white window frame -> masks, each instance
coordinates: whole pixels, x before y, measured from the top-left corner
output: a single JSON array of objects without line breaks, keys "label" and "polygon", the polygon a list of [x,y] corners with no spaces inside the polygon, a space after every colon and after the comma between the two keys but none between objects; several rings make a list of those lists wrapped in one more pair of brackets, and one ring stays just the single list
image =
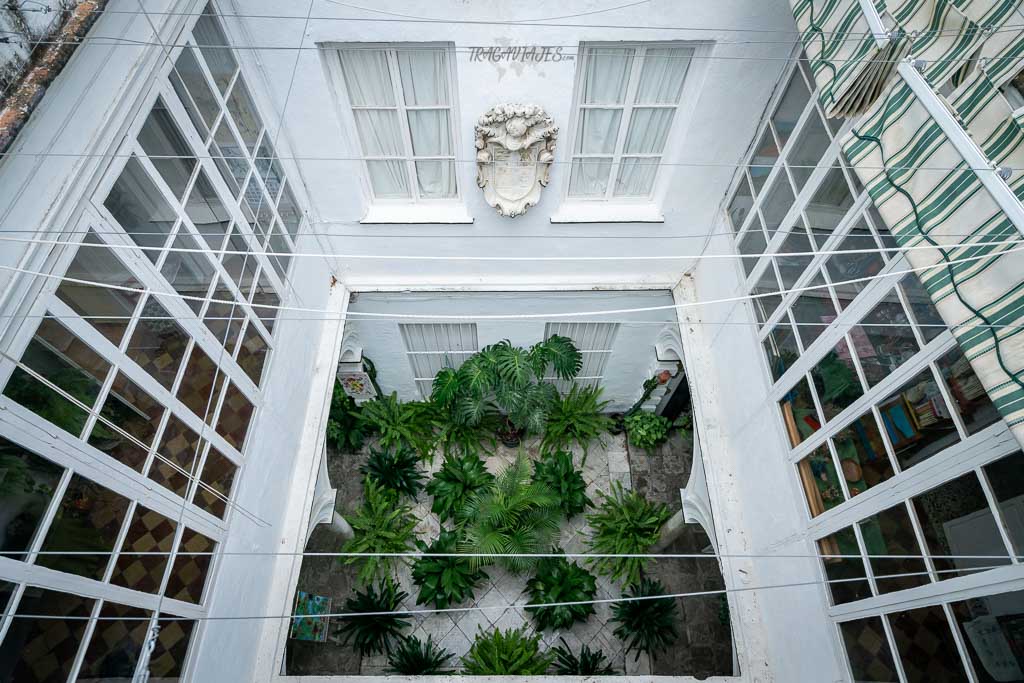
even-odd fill
[{"label": "white window frame", "polygon": [[[450,367],[457,370],[466,359],[480,350],[478,328],[476,323],[400,323],[399,329],[406,355],[409,361],[414,382],[423,399],[430,399],[432,384],[436,374],[429,376],[420,376],[418,360],[432,361],[440,368]],[[429,337],[433,337],[433,344],[425,344],[432,347],[427,349],[415,348],[411,335],[415,330],[424,342],[429,342]],[[457,335],[458,343],[454,343]],[[462,348],[451,348],[455,346]]]},{"label": "white window frame", "polygon": [[554,383],[560,392],[566,393],[574,383],[586,388],[600,388],[605,376],[608,362],[612,355],[620,324],[603,322],[547,322],[545,326],[544,339],[549,339],[553,334],[570,338],[582,355],[581,373],[569,382],[553,375],[544,377],[544,381]]}]

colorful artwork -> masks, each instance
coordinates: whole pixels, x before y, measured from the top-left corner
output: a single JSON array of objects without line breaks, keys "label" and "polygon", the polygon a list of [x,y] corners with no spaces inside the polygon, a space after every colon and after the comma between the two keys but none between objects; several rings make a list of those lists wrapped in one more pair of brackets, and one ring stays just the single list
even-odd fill
[{"label": "colorful artwork", "polygon": [[337,378],[347,395],[357,401],[361,401],[370,400],[376,397],[376,392],[368,373],[361,371],[338,371]]},{"label": "colorful artwork", "polygon": [[328,633],[330,617],[315,616],[329,614],[331,610],[332,601],[330,597],[316,595],[297,590],[290,633],[290,637],[297,640],[320,642],[326,642]]}]

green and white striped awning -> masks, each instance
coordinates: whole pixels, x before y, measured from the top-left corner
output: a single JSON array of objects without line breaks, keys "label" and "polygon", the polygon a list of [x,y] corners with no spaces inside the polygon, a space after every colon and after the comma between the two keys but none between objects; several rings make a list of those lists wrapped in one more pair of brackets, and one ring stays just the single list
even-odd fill
[{"label": "green and white striped awning", "polygon": [[[824,105],[833,116],[863,112],[841,145],[900,247],[936,247],[907,251],[907,261],[919,276],[992,399],[1018,440],[1024,445],[1024,248],[1024,226],[1011,220],[992,190],[997,166],[1016,169],[1007,183],[1018,201],[1024,196],[1024,108],[1024,101],[1011,103],[1003,89],[1024,67],[1023,1],[951,0],[874,1],[875,17],[865,17],[859,0],[792,0],[793,9]],[[924,84],[924,98],[946,104],[955,117],[946,116],[946,129],[936,120],[908,79]],[[965,161],[962,144],[974,144],[993,167],[980,170]],[[880,19],[891,33],[887,40],[863,33]],[[924,62],[915,64],[924,81],[896,64],[906,56]]]}]

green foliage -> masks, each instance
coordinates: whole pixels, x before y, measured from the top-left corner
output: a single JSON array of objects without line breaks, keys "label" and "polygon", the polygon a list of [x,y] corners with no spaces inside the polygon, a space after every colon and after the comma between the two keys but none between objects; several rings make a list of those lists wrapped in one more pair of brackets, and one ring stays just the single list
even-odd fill
[{"label": "green foliage", "polygon": [[[400,504],[395,493],[385,488],[368,477],[364,483],[364,501],[358,510],[347,518],[356,535],[344,544],[342,551],[348,553],[400,553],[412,550],[417,520],[413,517],[411,507]],[[390,574],[397,558],[393,557],[369,556],[363,557],[350,556],[341,558],[344,564],[360,564],[358,579],[365,584],[383,575]]]},{"label": "green foliage", "polygon": [[554,647],[552,652],[555,656],[553,667],[555,675],[580,675],[584,676],[605,675],[614,675],[614,670],[601,652],[591,650],[586,644],[582,645],[579,656],[575,655],[566,643],[564,639],[560,638],[561,644]]},{"label": "green foliage", "polygon": [[465,675],[543,675],[553,659],[549,653],[540,653],[540,634],[526,635],[522,629],[509,630],[502,632],[499,628],[488,633],[480,632],[476,637],[469,652],[461,659]]},{"label": "green foliage", "polygon": [[667,437],[670,424],[668,419],[650,412],[638,411],[624,418],[624,423],[631,443],[639,448],[647,450],[652,448],[663,442]]},{"label": "green foliage", "polygon": [[[596,579],[592,574],[575,563],[569,561],[563,557],[549,557],[539,560],[534,576],[526,583],[531,604],[539,604],[584,601],[593,600],[596,594]],[[579,604],[548,607],[530,607],[524,608],[534,617],[538,630],[570,628],[575,621],[584,621],[595,612],[594,604]]]},{"label": "green foliage", "polygon": [[[399,614],[346,617],[340,620],[341,626],[339,630],[343,635],[343,645],[353,641],[353,645],[363,656],[391,652],[393,644],[401,638],[401,631],[411,624]],[[408,594],[400,590],[392,578],[387,577],[374,586],[367,586],[364,591],[356,591],[354,596],[347,598],[344,604],[344,612],[356,613],[377,612],[393,612],[399,609],[401,602],[407,598]]]},{"label": "green foliage", "polygon": [[533,480],[545,485],[557,493],[560,501],[560,506],[566,518],[571,518],[582,512],[588,507],[592,506],[592,502],[586,494],[586,485],[581,472],[574,467],[572,453],[561,450],[543,455],[541,459],[535,462]]},{"label": "green foliage", "polygon": [[336,449],[342,452],[356,452],[362,447],[365,436],[365,428],[361,416],[361,411],[352,398],[346,394],[340,382],[335,381],[326,431],[328,441]]},{"label": "green foliage", "polygon": [[494,480],[494,476],[487,471],[482,460],[477,455],[466,454],[459,456],[446,456],[441,468],[426,486],[426,490],[433,498],[432,510],[442,522],[455,518],[471,495],[490,485]]},{"label": "green foliage", "polygon": [[403,675],[427,675],[446,674],[451,672],[444,667],[454,654],[434,643],[428,634],[427,641],[420,641],[417,637],[410,636],[403,638],[388,656],[389,673]]},{"label": "green foliage", "polygon": [[[652,503],[635,491],[624,491],[619,482],[613,482],[611,495],[601,492],[603,499],[596,512],[586,517],[592,528],[592,535],[589,541],[590,551],[601,554],[644,554],[659,539],[660,529],[670,516],[667,506],[661,503]],[[601,574],[628,585],[638,582],[648,559],[637,557],[602,557],[591,560],[592,566]]]},{"label": "green foliage", "polygon": [[[420,589],[416,604],[432,603],[439,609],[444,609],[472,598],[474,588],[482,581],[487,579],[488,575],[478,567],[474,567],[468,557],[421,557],[416,560],[412,569],[412,580]],[[438,539],[428,546],[421,541],[416,544],[424,553],[457,553],[458,534],[452,531],[442,530]]]},{"label": "green foliage", "polygon": [[[549,548],[557,533],[561,514],[559,496],[546,485],[531,480],[529,461],[521,455],[501,472],[490,487],[478,491],[469,498],[458,517],[464,528],[464,539],[460,546],[464,552],[500,554],[539,553]],[[511,572],[517,574],[533,566],[535,559],[527,557],[500,557],[496,560]],[[490,562],[485,558],[471,558],[476,565]]]},{"label": "green foliage", "polygon": [[602,414],[609,402],[600,400],[602,389],[598,387],[582,388],[574,383],[565,397],[555,400],[549,412],[542,443],[542,450],[548,451],[564,449],[575,443],[586,452],[589,444],[611,428],[613,424],[612,418]]},{"label": "green foliage", "polygon": [[371,449],[368,459],[360,469],[361,473],[383,487],[392,491],[400,496],[404,495],[414,498],[422,487],[423,475],[418,466],[418,459],[415,453],[401,445],[396,451]]},{"label": "green foliage", "polygon": [[[643,651],[650,655],[652,659],[675,642],[679,636],[676,624],[677,611],[674,599],[670,598],[632,600],[615,603],[612,608],[613,621],[617,623],[613,634],[626,644],[626,652],[635,651],[637,660]],[[625,596],[629,598],[657,596],[665,594],[665,589],[659,581],[644,578],[638,585],[634,585]]]},{"label": "green foliage", "polygon": [[434,431],[437,426],[436,410],[432,404],[425,402],[400,402],[397,397],[397,392],[363,404],[361,412],[363,422],[380,436],[380,445],[387,449],[397,449],[404,446],[415,451],[422,460],[431,459],[435,442]]}]

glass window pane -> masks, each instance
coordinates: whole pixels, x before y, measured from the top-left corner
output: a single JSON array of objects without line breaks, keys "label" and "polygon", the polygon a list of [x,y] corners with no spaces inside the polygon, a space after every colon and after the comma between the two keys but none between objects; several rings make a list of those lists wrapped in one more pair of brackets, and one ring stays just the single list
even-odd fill
[{"label": "glass window pane", "polygon": [[454,198],[457,192],[456,185],[455,165],[453,161],[439,160],[435,161],[415,161],[417,184],[421,198]]},{"label": "glass window pane", "polygon": [[813,256],[806,255],[800,256],[788,254],[812,254],[814,250],[801,223],[798,221],[791,232],[782,243],[778,250],[779,255],[775,260],[778,265],[783,287],[788,290],[796,286],[798,280],[803,274],[813,259]]},{"label": "glass window pane", "polygon": [[149,478],[180,496],[185,496],[189,479],[188,474],[194,472],[202,444],[198,435],[172,414],[169,418],[161,438],[156,457],[152,461],[148,474]]},{"label": "glass window pane", "polygon": [[880,617],[875,616],[844,622],[839,624],[849,664],[855,681],[877,683],[892,683],[899,680],[888,641]]},{"label": "glass window pane", "polygon": [[84,657],[80,671],[76,680],[80,683],[98,683],[102,681],[131,680],[149,628],[149,611],[108,602],[104,603]]},{"label": "glass window pane", "polygon": [[787,157],[787,164],[799,192],[811,176],[831,141],[819,116],[816,111],[812,111],[809,116]]},{"label": "glass window pane", "polygon": [[881,301],[862,319],[860,324],[852,328],[851,337],[855,346],[869,386],[873,386],[890,375],[906,361],[916,354],[919,348],[902,305],[894,293],[890,293],[886,298]]},{"label": "glass window pane", "polygon": [[380,198],[405,198],[412,197],[405,162],[392,160],[372,160],[366,162],[371,186],[375,197]]},{"label": "glass window pane", "polygon": [[263,125],[247,88],[243,80],[239,78],[235,83],[227,100],[227,108],[238,131],[249,152],[255,152],[258,138]]},{"label": "glass window pane", "polygon": [[785,173],[779,173],[774,180],[768,195],[764,200],[761,206],[761,213],[764,220],[766,229],[770,239],[781,226],[793,203],[794,196],[788,180]]},{"label": "glass window pane", "polygon": [[804,349],[808,348],[835,319],[838,314],[822,275],[819,271],[805,286],[814,288],[802,292],[793,304],[792,311]]},{"label": "glass window pane", "polygon": [[[910,517],[904,504],[900,504],[882,511],[860,522],[859,525],[879,592],[883,593],[910,588],[926,584],[930,582],[922,556],[922,551],[916,539]],[[909,556],[904,558],[893,558],[884,556]]]},{"label": "glass window pane", "polygon": [[941,681],[951,683],[968,679],[944,610],[938,604],[887,615],[906,678],[910,682],[922,682]]},{"label": "glass window pane", "polygon": [[646,49],[643,58],[643,65],[635,99],[635,103],[675,104],[679,102],[692,51],[688,48],[659,48],[651,47]]},{"label": "glass window pane", "polygon": [[407,105],[416,106],[447,105],[449,101],[447,53],[444,49],[421,49],[398,49],[396,52],[404,100]]},{"label": "glass window pane", "polygon": [[612,162],[611,158],[592,158],[578,159],[572,161],[569,195],[575,197],[604,197],[607,191]]},{"label": "glass window pane", "polygon": [[292,238],[295,239],[299,228],[302,216],[298,205],[289,185],[286,184],[278,203],[278,212],[281,219]]},{"label": "glass window pane", "polygon": [[949,411],[930,370],[926,368],[898,391],[879,404],[880,413],[898,462],[904,470],[934,455],[960,439]]},{"label": "glass window pane", "polygon": [[[3,521],[0,527],[0,551],[17,553],[28,549],[38,531],[39,525],[64,470],[58,466],[13,442],[0,437],[0,470],[4,473],[0,481],[0,515]],[[23,555],[16,554],[8,556],[21,562],[25,559]],[[0,599],[0,609],[5,604]]]},{"label": "glass window pane", "polygon": [[200,49],[213,78],[222,94],[226,91],[237,68],[237,64],[224,34],[217,19],[210,13],[204,13],[198,20],[193,29],[193,36]]},{"label": "glass window pane", "polygon": [[[364,156],[403,156],[405,152],[405,146],[399,124],[398,112],[396,110],[356,109],[353,113]],[[422,132],[425,137],[431,131],[427,129]]]},{"label": "glass window pane", "polygon": [[938,366],[968,433],[973,434],[1000,420],[999,413],[959,347],[955,346],[937,361]]},{"label": "glass window pane", "polygon": [[228,354],[233,354],[241,329],[241,324],[245,317],[245,313],[232,292],[223,282],[219,281],[213,292],[211,299],[237,302],[235,303],[215,303],[211,302],[204,317],[204,323],[219,343],[223,345]]},{"label": "glass window pane", "polygon": [[826,443],[817,448],[804,458],[797,465],[801,483],[807,501],[811,516],[815,517],[830,509],[844,502],[845,498],[830,451]]},{"label": "glass window pane", "polygon": [[[915,497],[911,501],[921,526],[924,539],[940,580],[971,574],[970,569],[989,567],[1010,562],[993,514],[976,475],[970,472]],[[990,556],[986,559],[952,558],[948,556],[973,556]],[[1005,561],[996,558],[1006,555]]]},{"label": "glass window pane", "polygon": [[[851,230],[837,247],[837,251],[850,252],[856,251],[861,253],[845,253],[832,255],[826,263],[826,268],[841,308],[845,308],[870,284],[868,279],[877,275],[886,263],[877,251],[871,252],[863,252],[869,249],[874,250],[878,248],[873,235],[861,217]],[[856,282],[847,282],[851,280],[860,280]]]},{"label": "glass window pane", "polygon": [[229,238],[222,262],[225,269],[233,281],[245,292],[254,277],[257,264],[255,256],[251,253],[249,242],[241,232],[239,226],[236,224]]},{"label": "glass window pane", "polygon": [[237,360],[239,365],[254,383],[259,386],[262,378],[262,374],[269,346],[255,326],[251,323],[247,326]]},{"label": "glass window pane", "polygon": [[741,173],[739,181],[734,195],[729,205],[728,212],[729,221],[734,232],[738,232],[742,227],[745,220],[753,204],[752,193],[745,174]]},{"label": "glass window pane", "polygon": [[609,109],[589,108],[581,111],[575,150],[577,154],[611,154],[615,151],[622,114],[622,109]]},{"label": "glass window pane", "polygon": [[166,388],[171,390],[190,337],[174,320],[163,306],[151,295],[143,306],[142,314],[137,324],[125,354],[145,370]]},{"label": "glass window pane", "polygon": [[780,145],[785,146],[796,124],[806,107],[810,94],[799,72],[794,70],[783,96],[772,118],[772,122],[779,139]]},{"label": "glass window pane", "polygon": [[755,217],[751,223],[747,231],[741,235],[738,250],[740,254],[745,257],[740,260],[746,276],[749,277],[751,273],[759,262],[758,258],[752,258],[752,256],[759,256],[764,253],[767,246],[767,241],[762,230],[759,218]]},{"label": "glass window pane", "polygon": [[144,553],[170,553],[173,547],[176,523],[159,513],[137,504],[120,553],[110,580],[115,585],[154,594],[158,592],[165,572],[169,555]]},{"label": "glass window pane", "polygon": [[[165,408],[122,373],[118,372],[100,413],[110,424],[97,419],[89,439],[89,443],[109,456],[141,473],[147,457],[148,449],[159,426]],[[146,446],[141,446],[109,425],[112,424]]]},{"label": "glass window pane", "polygon": [[[106,208],[134,242],[141,247],[159,248],[165,245],[169,233],[177,220],[177,212],[167,203],[138,160],[132,156],[103,203]],[[151,249],[145,249],[144,254],[154,264],[158,259],[161,252]]]},{"label": "glass window pane", "polygon": [[[884,247],[890,250],[897,249],[899,246],[891,234],[885,222],[873,204],[869,203],[867,206],[867,213],[870,218],[870,220]],[[882,253],[886,260],[891,260],[900,254],[896,251],[887,251]]]},{"label": "glass window pane", "polygon": [[276,198],[283,183],[283,172],[276,156],[276,152],[268,134],[263,136],[255,162],[257,170],[270,196]]},{"label": "glass window pane", "polygon": [[779,403],[780,408],[790,441],[794,447],[821,428],[821,419],[816,410],[806,379],[801,379],[794,387]]},{"label": "glass window pane", "polygon": [[769,263],[751,290],[751,294],[757,298],[750,299],[759,323],[763,325],[775,311],[781,303],[781,297],[778,293],[779,289],[778,279],[773,268]]},{"label": "glass window pane", "polygon": [[826,421],[830,421],[863,395],[863,391],[850,350],[844,338],[812,369],[811,373]]},{"label": "glass window pane", "polygon": [[45,618],[14,618],[0,648],[0,661],[4,662],[9,681],[26,682],[38,682],[65,681],[70,674],[88,622],[94,603],[93,599],[27,585],[17,608],[17,614],[41,616]]},{"label": "glass window pane", "polygon": [[210,554],[215,550],[216,545],[209,537],[185,527],[179,547],[178,553],[171,571],[165,594],[169,598],[200,604],[205,584],[208,569],[212,558]]},{"label": "glass window pane", "polygon": [[818,541],[818,549],[821,556],[827,579],[833,606],[866,598],[872,595],[865,568],[853,527],[847,527]]},{"label": "glass window pane", "polygon": [[766,127],[750,163],[749,172],[755,193],[759,194],[779,155],[779,151],[770,129]]},{"label": "glass window pane", "polygon": [[156,645],[150,659],[149,668],[151,680],[158,681],[166,680],[171,681],[180,677],[183,671],[191,636],[195,622],[177,619],[173,620],[160,620],[160,629]]},{"label": "glass window pane", "polygon": [[959,601],[950,604],[954,619],[961,631],[962,639],[972,661],[975,674],[979,683],[1002,683],[1008,681],[1020,680],[1024,671],[1024,632],[1020,629],[1024,619],[1024,590]]},{"label": "glass window pane", "polygon": [[224,499],[230,499],[230,495],[237,468],[235,464],[211,446],[204,464],[201,476],[201,481],[210,488],[197,487],[194,499],[195,504],[202,509],[218,517],[223,518],[227,507]]},{"label": "glass window pane", "polygon": [[799,356],[799,351],[792,328],[787,318],[783,317],[782,321],[768,334],[763,343],[773,381],[778,381]]},{"label": "glass window pane", "polygon": [[194,251],[169,251],[160,272],[174,290],[183,297],[182,302],[198,314],[208,293],[215,269],[206,254],[194,250],[201,250],[200,244],[188,233],[180,232],[173,242],[173,248]]},{"label": "glass window pane", "polygon": [[911,312],[926,343],[941,335],[947,329],[943,320],[936,309],[930,296],[914,273],[910,273],[901,280],[900,285],[911,309]]},{"label": "glass window pane", "polygon": [[615,196],[628,197],[648,197],[653,190],[658,168],[661,162],[660,157],[624,157],[621,162],[613,193]]},{"label": "glass window pane", "polygon": [[219,104],[210,87],[195,55],[194,48],[185,46],[181,53],[170,76],[174,88],[189,114],[201,138],[205,139],[208,131],[213,125],[220,111]]},{"label": "glass window pane", "polygon": [[[138,293],[104,287],[78,284],[64,280],[57,290],[57,296],[78,314],[83,317],[114,345],[119,345],[140,297]],[[111,286],[141,290],[142,286],[94,233],[90,230],[64,275],[68,278],[96,282]]]},{"label": "glass window pane", "polygon": [[586,62],[580,86],[581,90],[580,101],[585,104],[620,104],[624,102],[635,50],[631,48],[616,48],[608,46],[594,46],[586,48]]},{"label": "glass window pane", "polygon": [[280,299],[265,275],[261,274],[259,278],[258,284],[252,298],[252,302],[254,311],[264,324],[268,331],[272,333],[274,328],[278,312],[276,307],[280,305]]},{"label": "glass window pane", "polygon": [[216,428],[217,433],[224,437],[232,446],[241,451],[250,423],[254,408],[252,404],[234,383],[230,383],[226,392]]},{"label": "glass window pane", "polygon": [[665,150],[665,146],[670,130],[675,111],[675,108],[635,108],[632,113],[624,150],[625,154],[660,154]]},{"label": "glass window pane", "polygon": [[850,495],[855,496],[892,477],[895,473],[873,414],[869,411],[838,432],[832,440]]},{"label": "glass window pane", "polygon": [[242,206],[243,212],[260,244],[263,244],[274,217],[272,204],[258,183],[255,176],[251,176],[244,196],[245,202]]},{"label": "glass window pane", "polygon": [[350,102],[354,106],[395,106],[394,93],[392,85],[390,68],[385,50],[358,48],[339,51],[342,69]]},{"label": "glass window pane", "polygon": [[198,416],[211,424],[215,413],[218,398],[224,382],[224,375],[218,372],[217,366],[199,346],[194,344],[184,375],[177,392],[178,398]]},{"label": "glass window pane", "polygon": [[806,206],[805,211],[811,232],[819,246],[834,232],[853,203],[853,199],[846,180],[838,166],[833,166],[823,180]]},{"label": "glass window pane", "polygon": [[[128,508],[129,500],[75,473],[69,483],[45,538],[37,563],[41,566],[98,580],[102,578],[111,555]],[[87,551],[93,554],[70,554]]]},{"label": "glass window pane", "polygon": [[223,244],[224,238],[230,226],[231,218],[204,172],[200,169],[200,173],[185,205],[185,211],[194,226],[212,250],[219,250]]},{"label": "glass window pane", "polygon": [[998,505],[1008,534],[1015,547],[1015,553],[1019,555],[1024,554],[1024,454],[1019,450],[985,466],[984,471]]},{"label": "glass window pane", "polygon": [[249,172],[249,164],[244,150],[227,123],[225,118],[217,127],[211,147],[211,154],[215,159],[219,172],[233,195],[237,196]]},{"label": "glass window pane", "polygon": [[177,158],[150,158],[151,161],[176,198],[183,196],[196,164],[192,149],[181,133],[170,112],[166,107],[162,99],[158,97],[138,136],[138,140],[147,157],[179,157]]}]

